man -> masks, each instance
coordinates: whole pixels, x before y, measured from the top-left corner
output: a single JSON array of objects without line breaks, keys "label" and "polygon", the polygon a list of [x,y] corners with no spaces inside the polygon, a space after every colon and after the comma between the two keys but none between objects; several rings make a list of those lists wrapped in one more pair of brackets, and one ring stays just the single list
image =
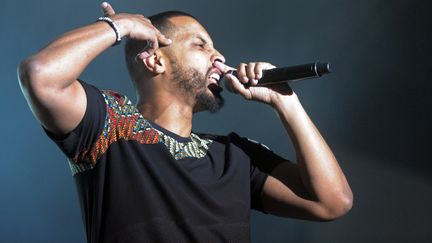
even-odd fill
[{"label": "man", "polygon": [[[271,64],[261,62],[242,64],[237,68],[239,79],[226,73],[234,68],[225,65],[225,59],[214,47],[210,36],[201,24],[190,15],[179,12],[166,12],[150,17],[151,21],[143,16],[124,13],[116,14],[108,3],[102,3],[105,19],[66,33],[20,64],[19,71],[20,84],[31,109],[49,135],[68,157],[78,189],[88,242],[246,242],[250,241],[249,218],[251,208],[280,216],[325,221],[341,217],[352,207],[352,193],[344,175],[331,151],[303,109],[296,95],[285,85],[257,87],[257,81],[262,75],[262,70],[272,68]],[[276,155],[265,147],[232,133],[224,137],[192,133],[192,115],[205,109],[215,113],[223,104],[219,82],[224,73],[231,89],[247,99],[271,105],[278,113],[295,147],[298,163],[292,163]],[[133,105],[125,96],[112,91],[101,91],[77,78],[93,59],[122,38],[128,38],[125,49],[127,65],[137,93],[137,104]],[[250,83],[252,87],[246,88],[244,83]]]}]

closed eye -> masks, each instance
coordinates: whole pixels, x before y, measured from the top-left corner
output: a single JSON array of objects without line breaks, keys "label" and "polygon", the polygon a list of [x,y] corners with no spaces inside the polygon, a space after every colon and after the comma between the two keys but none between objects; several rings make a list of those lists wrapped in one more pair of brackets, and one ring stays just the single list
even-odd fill
[{"label": "closed eye", "polygon": [[211,48],[212,46],[212,44],[207,41],[203,38],[198,36],[199,37],[196,37],[194,42],[196,46],[204,49]]},{"label": "closed eye", "polygon": [[203,43],[196,43],[195,45],[199,47],[204,48],[205,46],[205,44]]}]

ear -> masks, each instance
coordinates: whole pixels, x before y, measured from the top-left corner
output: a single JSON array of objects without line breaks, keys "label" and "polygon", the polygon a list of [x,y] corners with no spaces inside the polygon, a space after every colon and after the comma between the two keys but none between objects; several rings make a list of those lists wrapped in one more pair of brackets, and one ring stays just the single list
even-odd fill
[{"label": "ear", "polygon": [[147,70],[155,74],[160,74],[164,72],[165,72],[165,65],[164,60],[160,51],[157,50],[154,54],[146,58],[142,59],[142,61]]}]

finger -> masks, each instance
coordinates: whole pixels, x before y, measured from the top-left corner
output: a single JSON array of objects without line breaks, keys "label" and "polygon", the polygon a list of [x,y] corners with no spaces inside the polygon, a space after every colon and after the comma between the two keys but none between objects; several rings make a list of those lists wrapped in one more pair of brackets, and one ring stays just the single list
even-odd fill
[{"label": "finger", "polygon": [[236,69],[225,64],[220,61],[217,61],[213,62],[213,65],[223,73],[228,73],[229,71],[236,70]]},{"label": "finger", "polygon": [[156,36],[152,39],[147,41],[146,51],[151,55],[153,55],[153,54],[159,47],[158,41]]},{"label": "finger", "polygon": [[254,71],[256,79],[261,79],[263,75],[263,70],[265,67],[265,63],[259,62],[259,64],[258,62],[256,66],[255,64],[255,68]]},{"label": "finger", "polygon": [[249,80],[249,85],[256,85],[258,82],[255,73],[255,66],[258,64],[254,62],[251,62],[250,64],[249,62],[246,68],[246,75],[248,76]]},{"label": "finger", "polygon": [[229,90],[235,93],[237,93],[241,95],[245,98],[247,99],[251,99],[251,95],[250,91],[246,89],[242,83],[233,75],[231,74],[227,74],[226,77],[227,77]]},{"label": "finger", "polygon": [[[269,63],[263,62],[258,62],[255,67],[255,70],[254,70],[257,80],[261,79],[263,76],[264,70],[266,70],[276,68],[275,66]],[[259,81],[258,82],[259,84]]]},{"label": "finger", "polygon": [[158,48],[157,38],[153,40],[147,40],[147,44],[143,51],[137,55],[137,58],[140,59],[145,59],[153,55],[154,53]]},{"label": "finger", "polygon": [[157,39],[160,45],[161,44],[162,46],[166,46],[171,44],[172,42],[172,40],[168,38],[159,31],[157,29]]},{"label": "finger", "polygon": [[137,55],[137,58],[140,59],[144,59],[150,56],[152,56],[159,47],[160,46],[159,43],[162,45],[168,45],[172,43],[172,40],[166,37],[158,30],[153,26],[153,30],[155,31],[152,39],[148,39],[147,42],[147,44],[143,51]]},{"label": "finger", "polygon": [[237,71],[237,75],[239,79],[242,83],[247,83],[249,80],[246,74],[246,66],[248,66],[244,63],[242,63],[238,66]]},{"label": "finger", "polygon": [[114,15],[115,15],[115,12],[111,5],[107,2],[103,2],[101,5],[103,12],[104,16],[107,17]]},{"label": "finger", "polygon": [[257,63],[251,62],[247,64],[246,71],[246,75],[247,75],[249,79],[255,79],[255,70],[254,72],[256,64]]},{"label": "finger", "polygon": [[150,52],[144,51],[140,53],[136,56],[136,59],[141,60],[147,59],[147,58],[151,56],[149,53]]},{"label": "finger", "polygon": [[228,91],[235,93],[239,93],[238,92],[234,87],[233,83],[235,82],[240,83],[240,82],[237,78],[237,77],[229,73],[228,72],[225,76],[225,87],[226,87]]}]

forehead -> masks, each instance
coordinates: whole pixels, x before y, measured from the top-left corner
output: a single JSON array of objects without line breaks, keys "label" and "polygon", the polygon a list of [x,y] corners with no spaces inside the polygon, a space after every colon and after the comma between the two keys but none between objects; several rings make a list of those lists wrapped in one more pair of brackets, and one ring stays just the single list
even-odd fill
[{"label": "forehead", "polygon": [[195,19],[188,16],[178,16],[170,18],[170,22],[175,26],[175,34],[173,38],[178,41],[185,41],[194,38],[198,38],[203,39],[208,42],[212,42],[210,36],[205,28],[196,20]]}]

